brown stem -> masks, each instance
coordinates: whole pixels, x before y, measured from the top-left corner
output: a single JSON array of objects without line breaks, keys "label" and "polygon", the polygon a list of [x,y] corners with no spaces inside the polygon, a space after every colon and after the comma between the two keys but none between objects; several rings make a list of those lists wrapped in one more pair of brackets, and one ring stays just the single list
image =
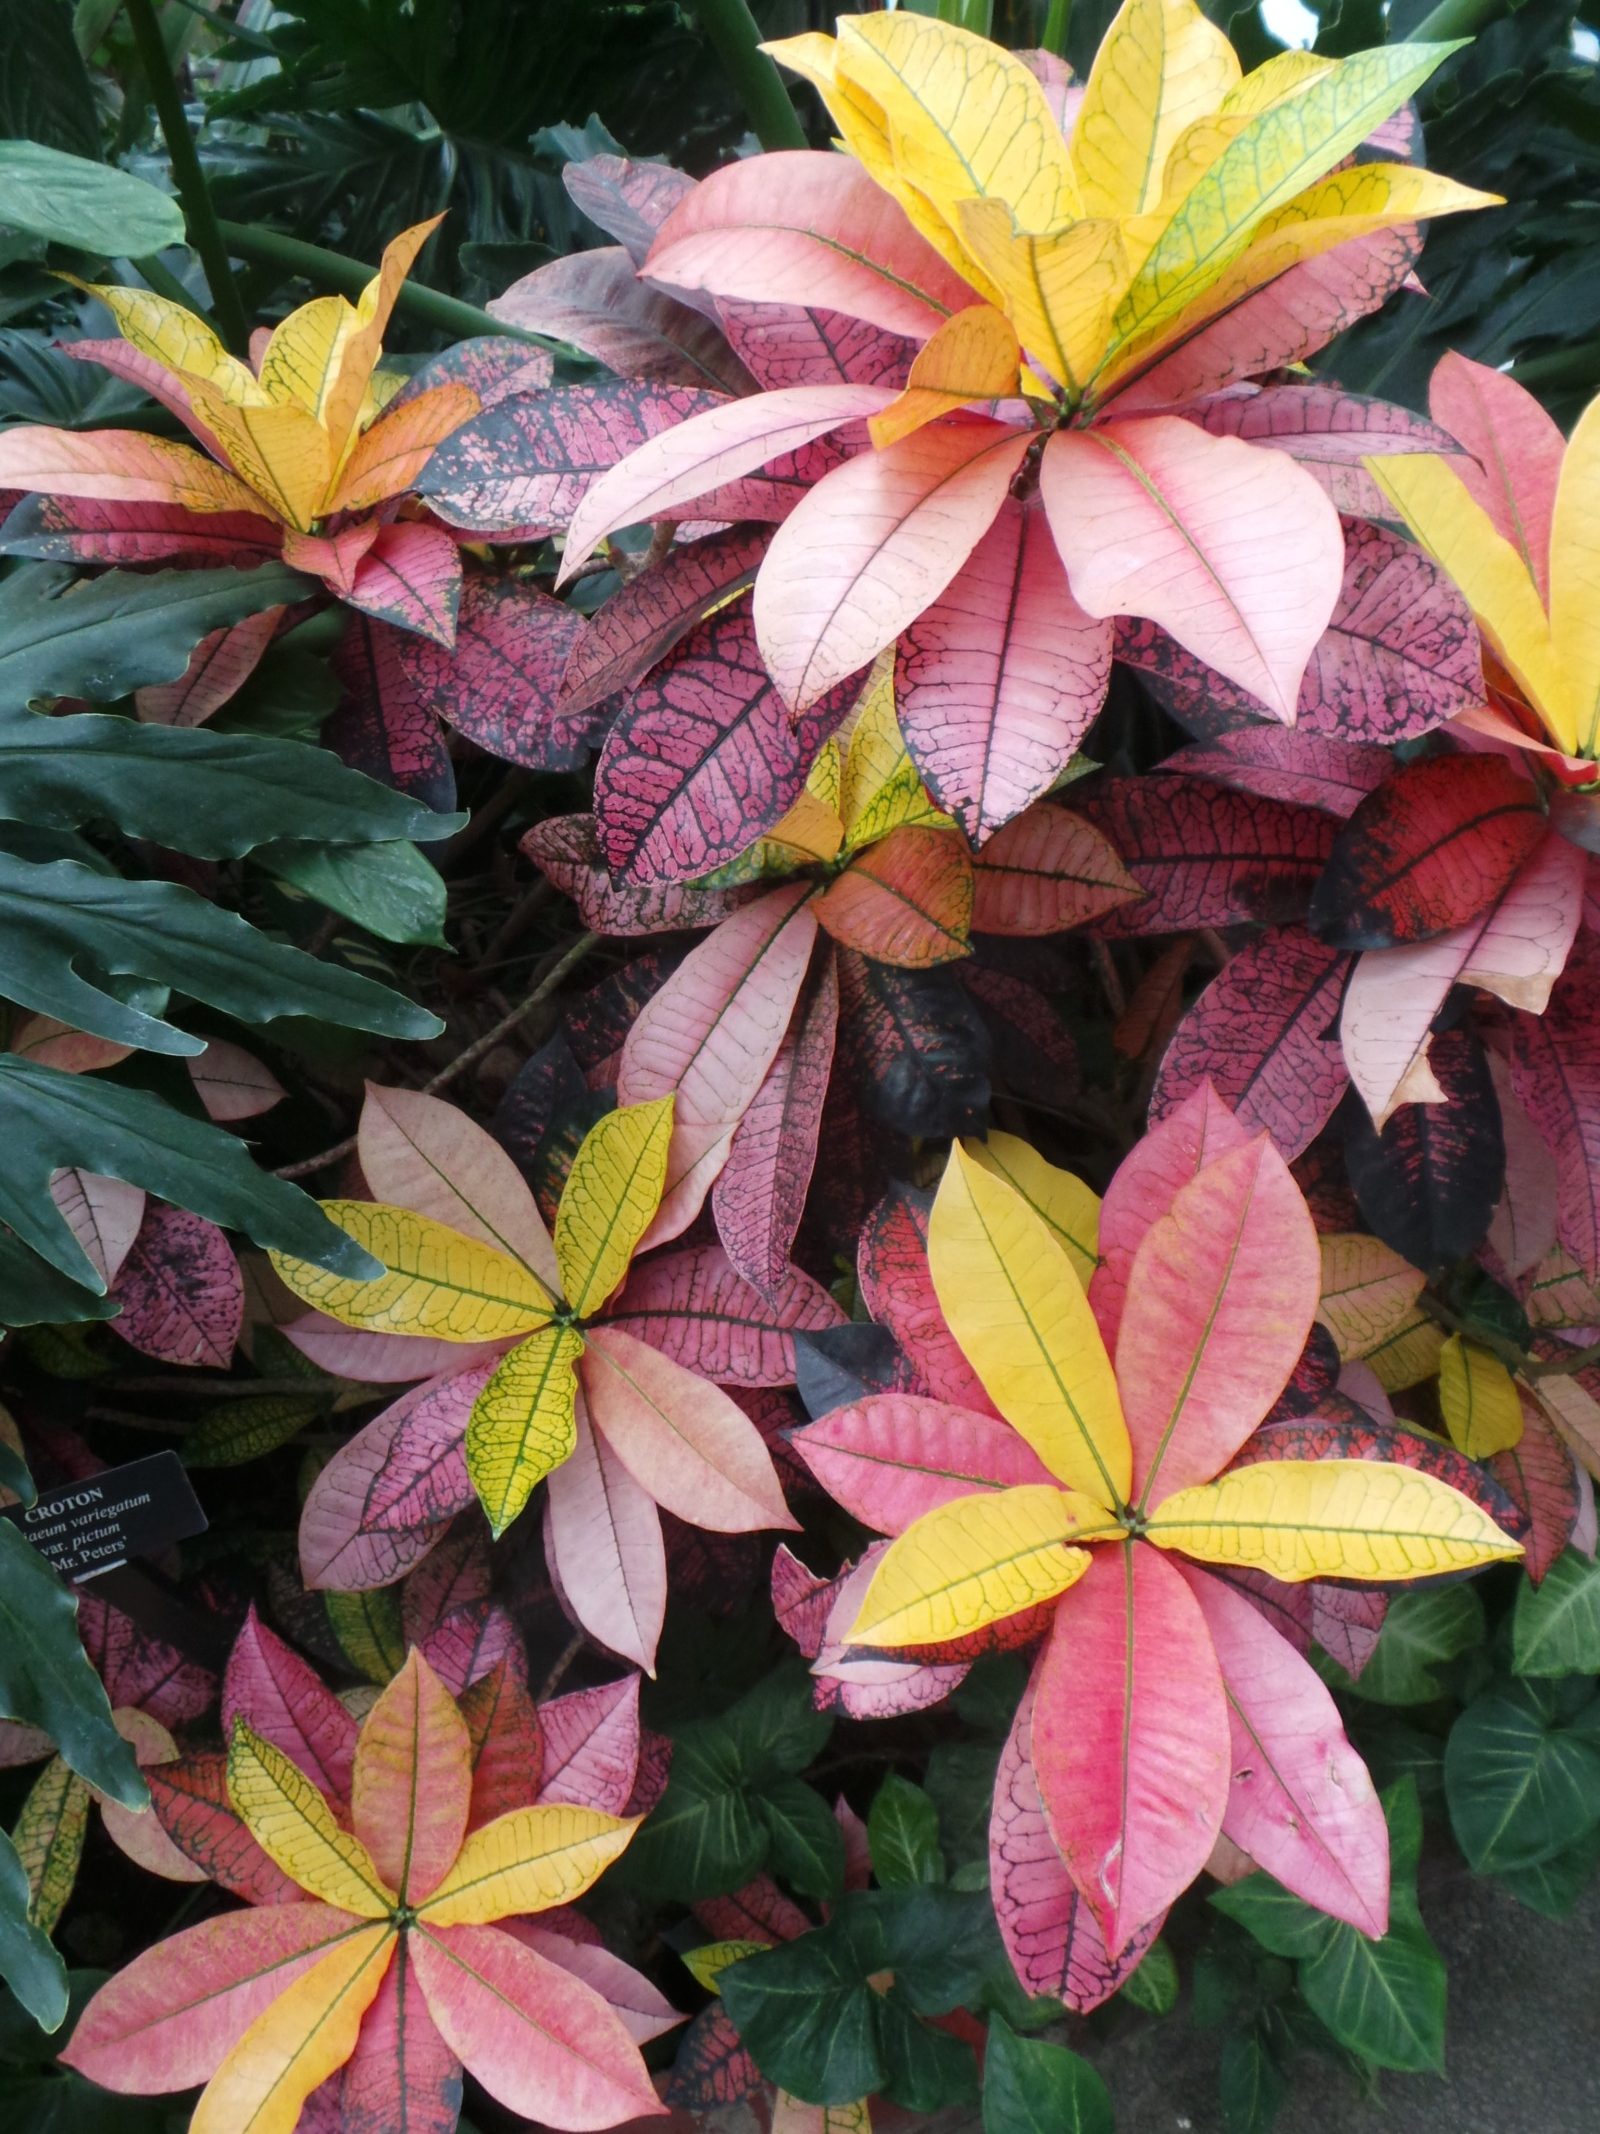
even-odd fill
[{"label": "brown stem", "polygon": [[576,1630],[556,1659],[537,1693],[536,1703],[541,1704],[553,1698],[570,1668],[579,1656],[587,1643],[586,1633]]}]

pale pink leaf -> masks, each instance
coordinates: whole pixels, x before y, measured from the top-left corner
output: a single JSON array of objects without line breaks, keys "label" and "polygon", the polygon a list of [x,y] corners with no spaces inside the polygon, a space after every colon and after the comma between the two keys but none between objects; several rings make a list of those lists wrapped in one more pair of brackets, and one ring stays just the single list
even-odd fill
[{"label": "pale pink leaf", "polygon": [[171,726],[198,727],[235,695],[255,670],[276,633],[285,609],[273,606],[230,626],[209,633],[196,644],[185,673],[174,683],[147,685],[134,692],[137,715],[145,722]]},{"label": "pale pink leaf", "polygon": [[50,1180],[50,1195],[77,1242],[107,1285],[114,1283],[139,1232],[147,1205],[144,1189],[74,1167],[55,1171]]},{"label": "pale pink leaf", "polygon": [[286,1092],[272,1072],[242,1046],[215,1038],[209,1040],[204,1054],[185,1061],[192,1082],[209,1119],[227,1124],[261,1115],[282,1100]]},{"label": "pale pink leaf", "polygon": [[1192,776],[1286,804],[1314,808],[1345,819],[1391,774],[1395,763],[1389,749],[1370,742],[1341,740],[1318,732],[1263,724],[1230,731],[1186,746],[1161,761],[1162,774]]},{"label": "pale pink leaf", "polygon": [[505,324],[569,343],[619,376],[741,393],[749,391],[751,381],[710,319],[637,276],[628,251],[621,245],[574,253],[550,261],[517,280],[485,308]]},{"label": "pale pink leaf", "polygon": [[1049,1473],[1018,1433],[996,1418],[915,1395],[882,1392],[844,1406],[794,1433],[792,1444],[818,1482],[855,1518],[878,1533],[896,1536],[920,1516],[960,1495],[1050,1481]]},{"label": "pale pink leaf", "polygon": [[1550,533],[1565,441],[1554,420],[1528,389],[1506,374],[1450,350],[1441,358],[1429,382],[1429,408],[1434,420],[1462,444],[1469,458],[1453,463],[1458,474],[1499,533],[1518,553],[1548,604]]},{"label": "pale pink leaf", "polygon": [[614,1682],[573,1692],[537,1707],[544,1738],[544,1760],[539,1802],[568,1802],[616,1815],[624,1813],[636,1785],[641,1749],[638,1674],[631,1673]]},{"label": "pale pink leaf", "polygon": [[[208,1879],[206,1871],[175,1845],[153,1812],[135,1812],[102,1794],[98,1798],[106,1834],[124,1855],[147,1872],[178,1882],[202,1882]],[[133,1749],[140,1767],[158,1766],[177,1760],[177,1746],[164,1725],[145,1711],[126,1706],[113,1711],[113,1724]]]},{"label": "pale pink leaf", "polygon": [[634,1478],[607,1441],[591,1428],[580,1403],[575,1450],[547,1479],[545,1541],[547,1558],[565,1601],[584,1629],[609,1650],[652,1673],[666,1606],[667,1572],[660,1518],[653,1498]]},{"label": "pale pink leaf", "polygon": [[504,1343],[456,1344],[421,1337],[375,1333],[346,1327],[318,1312],[308,1312],[283,1325],[286,1338],[307,1358],[332,1375],[377,1384],[403,1384],[472,1366],[503,1354]]},{"label": "pale pink leaf", "polygon": [[552,1289],[560,1289],[553,1245],[528,1185],[501,1145],[456,1106],[422,1092],[368,1083],[359,1128],[357,1158],[374,1199],[410,1210],[477,1239],[525,1263]]},{"label": "pale pink leaf", "polygon": [[1309,1589],[1312,1602],[1312,1629],[1316,1642],[1354,1678],[1359,1678],[1377,1645],[1387,1611],[1389,1595],[1381,1590],[1340,1586],[1327,1582],[1315,1582]]},{"label": "pale pink leaf", "polygon": [[645,1976],[608,1951],[598,1940],[577,1940],[548,1922],[570,1915],[551,1913],[505,1921],[500,1930],[592,1987],[610,2005],[636,2044],[642,2045],[676,2027],[684,2018]]}]

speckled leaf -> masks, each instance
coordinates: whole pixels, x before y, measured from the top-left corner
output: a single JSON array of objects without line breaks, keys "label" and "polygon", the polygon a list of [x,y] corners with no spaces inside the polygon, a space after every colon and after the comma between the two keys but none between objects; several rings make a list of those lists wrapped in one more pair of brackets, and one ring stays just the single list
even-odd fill
[{"label": "speckled leaf", "polygon": [[1380,518],[1388,515],[1384,500],[1362,466],[1364,456],[1421,451],[1461,461],[1464,456],[1455,437],[1404,407],[1326,385],[1280,384],[1256,392],[1210,399],[1200,410],[1198,420],[1210,434],[1238,437],[1262,447],[1281,451],[1309,470],[1343,514]]},{"label": "speckled leaf", "polygon": [[396,665],[411,702],[438,717],[498,759],[545,772],[581,767],[604,726],[603,716],[588,711],[570,715],[558,702],[561,675],[582,623],[575,611],[518,578],[474,571],[463,584],[453,649],[447,650],[413,634],[395,646]]},{"label": "speckled leaf", "polygon": [[223,564],[254,564],[279,551],[283,530],[271,519],[246,512],[197,514],[180,505],[61,497],[41,493],[27,496],[0,527],[0,553],[39,559],[130,564],[167,561],[194,567]]},{"label": "speckled leaf", "polygon": [[126,1254],[112,1292],[122,1308],[112,1327],[131,1347],[165,1362],[225,1369],[230,1364],[243,1322],[244,1288],[238,1263],[224,1233],[214,1224],[187,1211],[152,1202],[147,1205],[139,1234]]},{"label": "speckled leaf", "polygon": [[1254,921],[1279,922],[1298,919],[1331,851],[1337,824],[1323,813],[1160,774],[1104,780],[1075,805],[1107,837],[1146,897],[1101,917],[1096,930],[1113,938],[1182,931]]},{"label": "speckled leaf", "polygon": [[749,389],[749,377],[708,318],[637,276],[628,251],[620,244],[554,258],[513,283],[488,305],[491,315],[507,323],[571,344],[619,377],[738,393]]},{"label": "speckled leaf", "polygon": [[584,625],[572,644],[560,685],[561,706],[568,716],[601,703],[611,692],[634,686],[671,647],[727,596],[751,583],[768,541],[764,531],[738,528],[677,546],[622,585]]},{"label": "speckled leaf", "polygon": [[1600,949],[1592,932],[1582,932],[1542,1016],[1516,1015],[1512,1020],[1510,1063],[1512,1087],[1556,1159],[1558,1236],[1591,1282],[1600,1277],[1600,1007],[1595,990],[1600,968]]},{"label": "speckled leaf", "polygon": [[970,1130],[982,1120],[988,1109],[990,1044],[987,1030],[952,969],[902,971],[847,950],[839,950],[842,1055],[859,1082],[862,1108],[871,1118],[905,1135],[935,1138]]},{"label": "speckled leaf", "polygon": [[1163,760],[1161,768],[1166,774],[1191,776],[1277,801],[1315,808],[1344,819],[1390,774],[1394,761],[1387,748],[1370,742],[1340,740],[1314,731],[1272,725],[1240,727],[1191,744]]},{"label": "speckled leaf", "polygon": [[344,693],[341,703],[324,731],[325,744],[349,765],[438,809],[452,808],[455,801],[455,776],[444,738],[431,711],[416,699],[399,658],[407,636],[390,625],[352,614],[334,657],[334,667]]}]

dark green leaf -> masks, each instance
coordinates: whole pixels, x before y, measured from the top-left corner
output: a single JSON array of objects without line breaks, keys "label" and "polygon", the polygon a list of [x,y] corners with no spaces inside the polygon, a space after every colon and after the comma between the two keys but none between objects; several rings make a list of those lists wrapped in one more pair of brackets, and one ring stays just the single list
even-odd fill
[{"label": "dark green leaf", "polygon": [[119,1307],[108,1297],[91,1294],[0,1227],[0,1325],[49,1328],[59,1323],[83,1319],[105,1319],[115,1315]]},{"label": "dark green leaf", "polygon": [[184,1440],[181,1450],[185,1466],[196,1469],[233,1467],[255,1460],[288,1443],[318,1415],[324,1403],[315,1396],[263,1394],[224,1401],[204,1414]]},{"label": "dark green leaf", "polygon": [[[47,2032],[59,2028],[67,2012],[68,1990],[64,1965],[47,1938],[28,1919],[30,1896],[27,1878],[8,1835],[0,1829],[0,1973],[22,2005]],[[5,1607],[4,1587],[0,1584],[0,1611]],[[0,1581],[4,1576],[4,1556],[0,1551]]]},{"label": "dark green leaf", "polygon": [[1169,1945],[1161,1938],[1153,1943],[1131,1975],[1119,1990],[1121,1998],[1153,2015],[1162,2016],[1170,2013],[1176,2004],[1179,1990],[1178,1965]]},{"label": "dark green leaf", "polygon": [[939,1847],[939,1815],[929,1795],[920,1787],[896,1774],[889,1774],[873,1800],[868,1817],[869,1848],[875,1878],[885,1889],[943,1882],[946,1871]]},{"label": "dark green leaf", "polygon": [[1600,1821],[1593,1830],[1575,1845],[1533,1865],[1504,1874],[1500,1879],[1519,1901],[1547,1918],[1560,1919],[1567,1917],[1590,1888],[1600,1870]]},{"label": "dark green leaf", "polygon": [[1299,1984],[1307,2003],[1343,2045],[1378,2067],[1417,2072],[1442,2071],[1447,1980],[1444,1963],[1422,1925],[1401,1920],[1379,1941],[1373,1941],[1340,1923],[1322,1949],[1300,1965]]},{"label": "dark green leaf", "polygon": [[404,1664],[407,1648],[401,1622],[400,1602],[396,1588],[349,1592],[325,1591],[323,1597],[331,1628],[347,1660],[355,1670],[380,1687],[387,1684]]},{"label": "dark green leaf", "polygon": [[771,1871],[798,1893],[825,1901],[838,1897],[844,1886],[845,1852],[842,1828],[823,1797],[800,1779],[783,1779],[768,1783],[753,1794],[757,1810],[766,1826],[770,1842],[768,1860]]},{"label": "dark green leaf", "polygon": [[27,140],[0,140],[0,222],[52,242],[102,256],[143,257],[185,240],[184,217],[177,201],[146,181],[124,171]]},{"label": "dark green leaf", "polygon": [[0,1220],[61,1273],[99,1295],[104,1287],[47,1193],[51,1172],[72,1165],[124,1180],[226,1227],[242,1230],[256,1242],[354,1277],[371,1277],[379,1266],[297,1187],[258,1170],[237,1138],[208,1122],[189,1118],[149,1094],[95,1077],[68,1074],[13,1055],[0,1055],[0,1147],[9,1152],[0,1172]]},{"label": "dark green leaf", "polygon": [[1552,1721],[1522,1684],[1511,1684],[1477,1698],[1453,1725],[1445,1756],[1445,1788],[1454,1834],[1471,1864],[1482,1872],[1501,1872],[1530,1867],[1578,1844],[1600,1819],[1600,1743]]},{"label": "dark green leaf", "polygon": [[91,1783],[132,1809],[144,1806],[149,1798],[131,1750],[114,1727],[105,1691],[83,1651],[76,1631],[76,1601],[70,1590],[10,1521],[0,1521],[0,1715],[43,1729],[55,1741],[68,1765]]},{"label": "dark green leaf", "polygon": [[1260,2030],[1254,2029],[1232,2033],[1223,2040],[1219,2076],[1219,2098],[1228,2134],[1269,2134],[1286,2093],[1286,2080]]},{"label": "dark green leaf", "polygon": [[812,1701],[810,1677],[803,1663],[797,1660],[775,1670],[742,1697],[720,1720],[743,1776],[754,1782],[770,1777],[798,1775],[810,1765],[829,1737],[833,1722],[829,1715],[817,1711]]},{"label": "dark green leaf", "polygon": [[725,1742],[709,1730],[686,1730],[676,1739],[668,1787],[629,1848],[623,1882],[685,1903],[734,1890],[758,1871],[768,1856],[768,1832],[744,1786]]},{"label": "dark green leaf", "polygon": [[880,2085],[885,2096],[903,2109],[920,2115],[941,2112],[950,2106],[978,2102],[979,2084],[975,2057],[970,2044],[918,2020],[895,1986],[885,1994],[879,1997],[875,2011],[879,2051],[884,2070]]},{"label": "dark green leaf", "polygon": [[73,12],[66,0],[0,0],[0,136],[36,141],[79,156],[98,158],[102,152],[93,89],[73,35]]},{"label": "dark green leaf", "polygon": [[1521,1676],[1544,1677],[1600,1672],[1600,1563],[1569,1547],[1557,1560],[1538,1587],[1524,1577],[1513,1614],[1513,1668]]},{"label": "dark green leaf", "polygon": [[878,2041],[875,1996],[866,1981],[860,1944],[836,1923],[785,1945],[745,1959],[724,1972],[719,1982],[725,2004],[745,2044],[766,2076],[805,2102],[845,2105],[879,2090],[886,2072]]},{"label": "dark green leaf", "polygon": [[982,2093],[984,2134],[1113,2134],[1114,2120],[1109,2093],[1097,2072],[1080,2056],[1056,2045],[1017,2036],[1000,2017],[991,2017]]},{"label": "dark green leaf", "polygon": [[1310,1957],[1323,1947],[1332,1932],[1334,1922],[1293,1895],[1265,1873],[1258,1872],[1210,1895],[1210,1904],[1245,1928],[1269,1953],[1288,1958]]},{"label": "dark green leaf", "polygon": [[438,871],[413,844],[404,840],[363,845],[294,843],[275,844],[258,852],[257,862],[301,892],[384,940],[401,944],[445,946],[446,886]]},{"label": "dark green leaf", "polygon": [[929,1755],[925,1779],[926,1790],[937,1811],[941,1850],[948,1863],[980,1863],[987,1872],[989,1820],[999,1754],[999,1744],[967,1742],[939,1743]]},{"label": "dark green leaf", "polygon": [[1483,1604],[1472,1585],[1452,1585],[1403,1591],[1392,1598],[1378,1643],[1358,1682],[1351,1685],[1358,1696],[1394,1706],[1426,1703],[1442,1693],[1436,1669],[1481,1644],[1484,1634]]},{"label": "dark green leaf", "polygon": [[37,1501],[37,1491],[26,1461],[4,1438],[0,1436],[0,1487],[9,1490],[27,1509]]},{"label": "dark green leaf", "polygon": [[94,974],[141,978],[175,989],[248,1022],[263,1023],[290,1014],[400,1037],[425,1038],[443,1028],[434,1015],[366,978],[274,940],[179,883],[125,881],[66,860],[39,867],[0,852],[0,996],[93,1034],[146,1050],[193,1056],[204,1051],[204,1042],[117,999]]}]

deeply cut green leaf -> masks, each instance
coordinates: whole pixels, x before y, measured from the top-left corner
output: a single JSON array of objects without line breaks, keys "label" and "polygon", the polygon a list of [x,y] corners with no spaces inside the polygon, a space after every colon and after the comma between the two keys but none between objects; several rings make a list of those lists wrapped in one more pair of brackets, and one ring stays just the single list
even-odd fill
[{"label": "deeply cut green leaf", "polygon": [[55,1740],[65,1760],[85,1779],[131,1809],[143,1807],[149,1798],[131,1749],[113,1726],[108,1698],[77,1639],[75,1596],[13,1524],[0,1520],[0,1715],[43,1729]]},{"label": "deeply cut green leaf", "polygon": [[0,1829],[0,1974],[22,2005],[41,2027],[50,2032],[60,2027],[68,2008],[68,1992],[65,1968],[46,1936],[30,1924],[28,1913],[30,1894],[27,1878],[9,1837]]}]

